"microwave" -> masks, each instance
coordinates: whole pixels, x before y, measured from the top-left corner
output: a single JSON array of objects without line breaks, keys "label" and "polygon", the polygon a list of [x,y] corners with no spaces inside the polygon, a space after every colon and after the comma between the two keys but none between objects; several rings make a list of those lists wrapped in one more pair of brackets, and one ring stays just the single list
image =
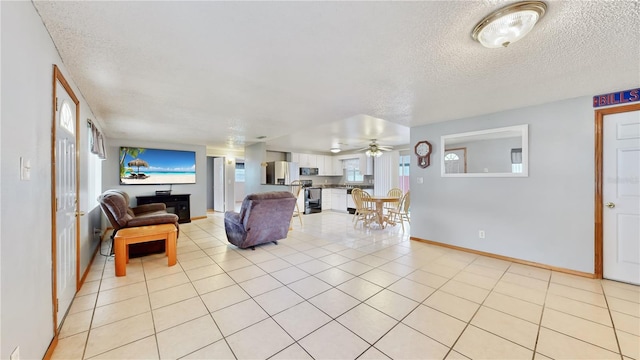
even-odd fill
[{"label": "microwave", "polygon": [[300,168],[300,175],[318,175],[318,168],[306,168],[302,167],[304,168]]}]

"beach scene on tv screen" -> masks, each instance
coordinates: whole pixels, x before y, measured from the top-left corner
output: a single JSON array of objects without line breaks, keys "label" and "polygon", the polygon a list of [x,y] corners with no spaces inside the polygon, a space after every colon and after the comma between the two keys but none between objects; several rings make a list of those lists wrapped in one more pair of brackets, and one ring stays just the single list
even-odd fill
[{"label": "beach scene on tv screen", "polygon": [[119,156],[120,170],[120,184],[188,184],[196,182],[195,171],[195,152],[191,151],[184,151],[140,148],[126,147],[121,147]]}]

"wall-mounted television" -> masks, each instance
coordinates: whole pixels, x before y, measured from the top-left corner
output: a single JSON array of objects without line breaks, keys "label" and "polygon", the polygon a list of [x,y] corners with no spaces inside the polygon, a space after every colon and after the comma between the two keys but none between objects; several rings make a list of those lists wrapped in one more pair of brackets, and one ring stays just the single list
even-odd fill
[{"label": "wall-mounted television", "polygon": [[135,185],[180,184],[192,184],[196,183],[196,174],[195,170],[196,160],[196,153],[193,151],[188,151],[157,149],[130,147],[120,147],[119,158],[120,184]]}]

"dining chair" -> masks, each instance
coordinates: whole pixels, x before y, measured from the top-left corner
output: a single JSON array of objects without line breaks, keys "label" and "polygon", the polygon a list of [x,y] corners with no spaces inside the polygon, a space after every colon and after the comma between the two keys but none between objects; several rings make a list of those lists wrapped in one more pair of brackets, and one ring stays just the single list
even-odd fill
[{"label": "dining chair", "polygon": [[[351,195],[355,205],[356,209],[356,210],[353,215],[352,220],[353,223],[357,218],[359,214],[358,210],[358,206],[356,203],[356,198],[357,196],[360,200],[362,198],[361,191],[362,193],[362,189],[358,188],[355,188],[351,190]],[[355,196],[354,194],[355,191]]]},{"label": "dining chair", "polygon": [[351,194],[356,208],[352,221],[355,221],[354,228],[356,228],[359,221],[362,221],[365,228],[370,222],[372,217],[375,215],[373,210],[366,205],[364,198],[366,197],[365,192],[361,189],[357,188],[353,189]]},{"label": "dining chair", "polygon": [[375,204],[371,199],[371,194],[370,194],[366,191],[362,190],[364,206],[368,209],[373,211],[377,209],[375,209]]},{"label": "dining chair", "polygon": [[299,198],[300,193],[302,189],[302,184],[300,180],[295,180],[291,182],[291,190],[292,194],[296,197],[296,202],[293,214],[291,219],[290,226],[292,228],[293,218],[294,217],[298,216],[301,226],[303,226],[303,222],[297,199]]},{"label": "dining chair", "polygon": [[[402,189],[398,188],[393,188],[388,191],[387,196],[388,197],[394,197],[400,199],[403,197],[403,193]],[[399,209],[401,203],[399,202],[391,204],[385,206],[385,210],[389,211],[390,210],[395,210]]]},{"label": "dining chair", "polygon": [[403,196],[397,209],[389,210],[388,221],[389,223],[396,224],[400,221],[402,228],[403,232],[405,231],[404,227],[404,223],[405,219],[410,225],[409,211],[410,207],[410,191],[406,191],[408,192]]}]

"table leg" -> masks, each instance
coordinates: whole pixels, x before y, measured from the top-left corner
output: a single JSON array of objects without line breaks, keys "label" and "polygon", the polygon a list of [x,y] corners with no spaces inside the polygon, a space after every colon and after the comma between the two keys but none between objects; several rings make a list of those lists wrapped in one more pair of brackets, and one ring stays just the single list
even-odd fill
[{"label": "table leg", "polygon": [[166,254],[168,258],[168,266],[172,266],[176,264],[177,260],[177,241],[176,232],[175,230],[170,232],[166,235]]},{"label": "table leg", "polygon": [[383,212],[383,208],[384,202],[382,201],[376,201],[376,211],[378,222],[381,228],[385,228]]},{"label": "table leg", "polygon": [[114,241],[115,263],[115,270],[116,276],[122,276],[126,275],[126,265],[128,258],[126,241],[122,238],[116,237]]}]

